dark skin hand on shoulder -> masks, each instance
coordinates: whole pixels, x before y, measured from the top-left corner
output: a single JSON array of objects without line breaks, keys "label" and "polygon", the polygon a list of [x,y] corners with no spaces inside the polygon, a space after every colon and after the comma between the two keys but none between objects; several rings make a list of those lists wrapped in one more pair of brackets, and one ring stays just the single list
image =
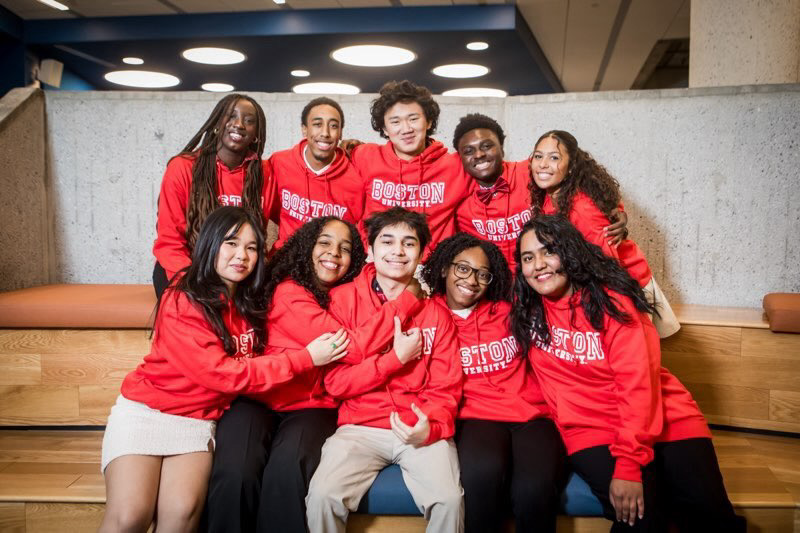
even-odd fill
[{"label": "dark skin hand on shoulder", "polygon": [[627,227],[628,217],[626,211],[616,208],[611,212],[612,218],[611,217],[612,224],[604,228],[608,244],[613,247],[620,246],[618,245],[628,237],[628,231]]},{"label": "dark skin hand on shoulder", "polygon": [[340,148],[342,148],[349,159],[351,154],[351,153],[354,148],[364,143],[362,141],[355,139],[342,139],[339,144]]}]

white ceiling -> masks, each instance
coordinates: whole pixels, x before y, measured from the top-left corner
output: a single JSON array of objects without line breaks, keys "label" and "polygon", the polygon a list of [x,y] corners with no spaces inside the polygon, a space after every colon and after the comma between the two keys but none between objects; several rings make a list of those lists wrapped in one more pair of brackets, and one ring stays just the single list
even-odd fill
[{"label": "white ceiling", "polygon": [[[528,24],[566,91],[622,90],[630,88],[656,42],[661,39],[689,38],[690,0],[287,0],[287,8],[294,9],[495,4],[516,4]],[[85,17],[174,14],[178,12],[195,13],[272,10],[282,8],[269,0],[59,0]],[[0,4],[24,19],[59,18],[72,15],[52,9],[34,0],[0,0]]]}]

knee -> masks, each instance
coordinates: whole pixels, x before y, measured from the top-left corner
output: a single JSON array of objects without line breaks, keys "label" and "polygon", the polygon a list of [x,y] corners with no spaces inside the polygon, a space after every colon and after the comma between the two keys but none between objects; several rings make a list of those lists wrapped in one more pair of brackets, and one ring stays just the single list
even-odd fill
[{"label": "knee", "polygon": [[164,528],[168,530],[185,531],[193,530],[198,521],[203,510],[204,502],[202,499],[189,496],[181,496],[177,494],[167,499],[168,504],[164,506],[164,500],[160,501],[157,511],[157,523],[161,526],[172,525]]},{"label": "knee", "polygon": [[550,507],[558,497],[558,488],[556,480],[543,476],[536,476],[536,477],[520,480],[515,480],[511,485],[511,495],[512,505],[515,510],[520,509]]},{"label": "knee", "polygon": [[326,481],[315,476],[311,481],[306,498],[306,504],[309,514],[314,513],[325,513],[325,510],[331,510],[336,514],[341,514],[344,510],[343,500],[334,486]]},{"label": "knee", "polygon": [[107,509],[105,514],[99,531],[102,533],[107,532],[130,533],[147,531],[153,519],[153,509],[143,506],[126,506],[118,509]]},{"label": "knee", "polygon": [[462,508],[463,504],[464,491],[460,485],[456,484],[447,487],[443,487],[437,491],[436,497],[437,503],[450,511],[457,511]]},{"label": "knee", "polygon": [[505,476],[505,466],[503,462],[491,457],[487,457],[478,461],[471,461],[467,463],[462,463],[461,474],[461,481],[465,489],[469,493],[486,493],[490,492],[493,494],[499,491]]}]

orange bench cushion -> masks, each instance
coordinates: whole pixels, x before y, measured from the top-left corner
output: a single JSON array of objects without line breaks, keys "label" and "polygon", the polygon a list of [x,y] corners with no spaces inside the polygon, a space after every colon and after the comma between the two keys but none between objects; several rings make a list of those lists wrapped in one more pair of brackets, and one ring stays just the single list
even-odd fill
[{"label": "orange bench cushion", "polygon": [[146,328],[156,303],[153,286],[148,285],[89,284],[56,284],[0,293],[0,328],[109,328],[113,329],[134,328]]},{"label": "orange bench cushion", "polygon": [[770,293],[765,296],[763,302],[763,306],[767,314],[771,330],[781,332],[800,333],[800,294],[790,293]]}]

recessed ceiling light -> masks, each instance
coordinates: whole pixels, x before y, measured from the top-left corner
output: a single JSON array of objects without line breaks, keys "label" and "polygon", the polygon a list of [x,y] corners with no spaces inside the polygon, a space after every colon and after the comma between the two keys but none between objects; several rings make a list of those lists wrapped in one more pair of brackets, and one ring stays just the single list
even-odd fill
[{"label": "recessed ceiling light", "polygon": [[65,5],[55,0],[38,0],[39,2],[48,6],[62,11],[66,11],[70,9]]},{"label": "recessed ceiling light", "polygon": [[232,85],[224,83],[205,83],[200,86],[203,90],[211,92],[230,92],[234,90],[234,88]]},{"label": "recessed ceiling light", "polygon": [[273,0],[274,3],[280,5],[282,5],[286,3],[286,0]]},{"label": "recessed ceiling light", "polygon": [[300,84],[292,88],[294,93],[303,94],[347,94],[351,95],[360,93],[360,89],[355,86],[346,84],[325,82],[317,82],[313,83]]},{"label": "recessed ceiling light", "polygon": [[144,63],[143,59],[136,57],[125,57],[122,59],[123,63],[133,65],[141,65]]},{"label": "recessed ceiling light", "polygon": [[159,72],[145,71],[122,70],[120,71],[113,71],[105,74],[104,78],[110,82],[121,85],[140,88],[160,88],[171,87],[179,84],[180,80],[176,77],[169,74]]},{"label": "recessed ceiling light", "polygon": [[222,48],[206,47],[196,48],[188,49],[182,52],[182,56],[186,59],[194,62],[206,64],[223,65],[239,63],[245,60],[245,55],[235,50]]},{"label": "recessed ceiling light", "polygon": [[416,59],[416,54],[409,50],[397,47],[378,45],[358,45],[337,49],[331,53],[331,57],[337,61],[350,65],[371,67],[394,66],[408,63]]},{"label": "recessed ceiling light", "polygon": [[472,97],[507,97],[507,92],[499,89],[487,88],[462,88],[460,89],[449,90],[442,93],[443,96]]},{"label": "recessed ceiling light", "polygon": [[475,64],[451,64],[447,65],[442,65],[435,68],[432,71],[435,75],[450,78],[470,78],[483,76],[489,72],[488,68],[484,66]]},{"label": "recessed ceiling light", "polygon": [[308,77],[310,74],[310,72],[306,70],[301,69],[291,70],[291,75],[295,77]]},{"label": "recessed ceiling light", "polygon": [[475,41],[477,42],[471,42],[466,45],[466,48],[470,50],[477,51],[485,50],[489,48],[489,47],[488,43],[480,41]]}]

